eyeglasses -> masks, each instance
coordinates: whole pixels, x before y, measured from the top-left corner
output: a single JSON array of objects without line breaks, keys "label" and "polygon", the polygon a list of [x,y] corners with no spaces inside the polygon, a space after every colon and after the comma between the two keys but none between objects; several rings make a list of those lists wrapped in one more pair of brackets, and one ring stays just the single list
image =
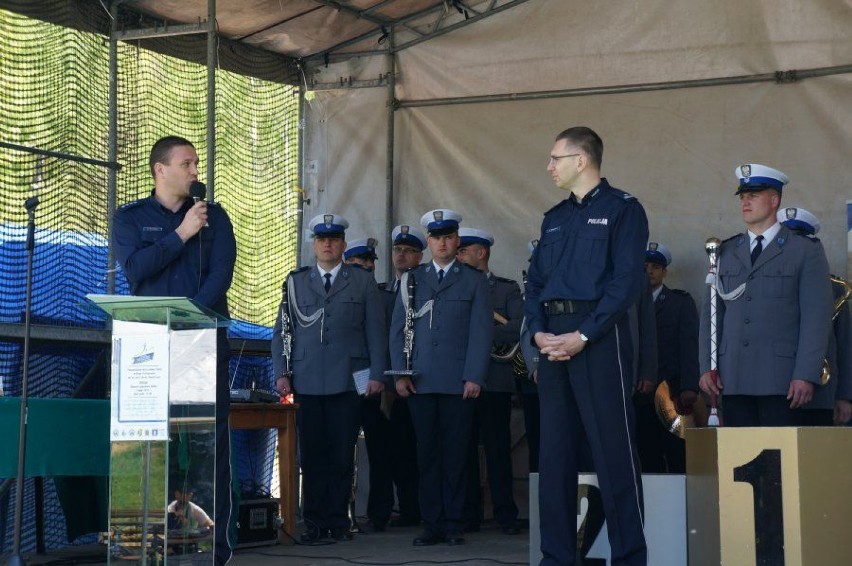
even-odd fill
[{"label": "eyeglasses", "polygon": [[582,154],[567,154],[565,155],[550,155],[549,158],[548,162],[548,166],[555,163],[560,159],[565,158],[577,156],[578,156]]},{"label": "eyeglasses", "polygon": [[393,246],[392,252],[396,254],[401,254],[408,255],[413,254],[420,253],[419,250],[413,249],[415,248]]}]

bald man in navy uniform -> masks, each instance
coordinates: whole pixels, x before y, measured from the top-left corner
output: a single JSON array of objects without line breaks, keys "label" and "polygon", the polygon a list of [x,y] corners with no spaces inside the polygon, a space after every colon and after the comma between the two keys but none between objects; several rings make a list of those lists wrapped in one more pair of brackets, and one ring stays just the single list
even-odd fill
[{"label": "bald man in navy uniform", "polygon": [[[812,400],[801,408],[799,426],[818,426],[847,425],[852,417],[852,321],[847,300],[841,301],[847,294],[846,285],[838,278],[832,277],[831,285],[836,306],[826,357],[829,363],[830,377],[827,383],[816,387]],[[780,208],[776,215],[781,224],[810,238],[816,238],[821,226],[817,217],[807,210],[799,207]]]},{"label": "bald man in navy uniform", "polygon": [[710,396],[723,395],[722,412],[724,424],[730,426],[796,426],[799,421],[798,409],[811,401],[815,387],[819,386],[822,363],[828,347],[832,313],[832,299],[828,263],[821,243],[782,226],[776,218],[787,176],[780,171],[760,164],[744,164],[735,169],[739,184],[735,194],[739,196],[742,216],[748,230],[723,241],[719,250],[717,287],[718,377],[710,373],[710,318],[709,287],[701,319],[700,335],[701,389]]},{"label": "bald man in navy uniform", "polygon": [[646,565],[647,553],[643,530],[641,478],[635,444],[635,423],[631,394],[633,386],[633,349],[627,311],[639,298],[644,279],[643,254],[648,235],[646,212],[634,196],[611,186],[600,174],[603,151],[603,140],[588,127],[574,127],[559,133],[552,148],[547,169],[557,186],[571,194],[544,214],[538,246],[530,264],[525,301],[525,314],[531,337],[541,351],[538,373],[541,418],[540,505],[542,565],[575,565],[577,558],[577,488],[578,467],[584,442],[588,441],[602,496],[613,565]]},{"label": "bald man in navy uniform", "polygon": [[[195,203],[190,196],[190,185],[198,179],[198,155],[192,143],[178,136],[167,136],[157,141],[151,149],[149,164],[155,187],[149,197],[120,206],[114,216],[113,244],[117,260],[128,278],[133,295],[187,297],[225,317],[229,316],[227,293],[232,281],[236,255],[236,244],[231,221],[221,206],[201,200]],[[229,409],[229,346],[226,327],[217,329],[215,496],[215,564],[225,564],[233,554],[226,536],[231,511]],[[193,486],[199,496],[199,486]],[[180,465],[173,461],[171,467]]]},{"label": "bald man in navy uniform", "polygon": [[400,296],[394,307],[390,337],[391,358],[394,371],[405,369],[404,336],[407,301],[407,277],[413,276],[417,284],[414,295],[415,331],[412,361],[415,377],[396,377],[396,389],[400,396],[407,398],[417,438],[421,513],[425,530],[412,541],[416,547],[445,542],[450,545],[463,544],[463,511],[466,487],[466,458],[473,423],[474,407],[472,400],[479,396],[487,376],[493,332],[493,318],[486,274],[455,260],[459,244],[458,227],[462,216],[448,208],[427,212],[420,221],[428,233],[427,243],[433,260],[405,273],[400,282]]},{"label": "bald man in navy uniform", "polygon": [[387,330],[378,288],[372,273],[356,265],[343,264],[342,259],[346,244],[344,237],[349,222],[337,214],[320,214],[310,222],[317,263],[295,271],[288,276],[288,309],[293,335],[290,363],[292,382],[285,373],[286,364],[282,334],[283,300],[278,313],[272,339],[272,352],[277,391],[283,395],[294,393],[296,402],[300,404],[298,415],[298,434],[303,475],[303,515],[307,528],[301,536],[302,543],[314,543],[328,536],[339,541],[352,539],[348,511],[353,473],[353,454],[360,424],[361,404],[353,373],[365,371],[368,375],[365,395],[379,395],[384,388],[387,353]]},{"label": "bald man in navy uniform", "polygon": [[[479,530],[482,517],[482,500],[480,490],[479,443],[483,445],[486,458],[487,474],[494,519],[499,524],[503,534],[514,535],[521,533],[517,523],[518,509],[513,496],[513,475],[511,453],[511,435],[510,431],[512,396],[516,388],[515,377],[511,360],[497,360],[492,357],[484,390],[475,403],[476,408],[473,433],[469,458],[467,530]],[[487,277],[493,312],[504,320],[494,323],[494,345],[503,348],[510,348],[518,343],[523,315],[523,301],[519,285],[513,280],[496,276],[488,267],[494,238],[490,233],[480,229],[461,227],[459,231],[460,245],[457,257],[460,261],[485,273]]]}]

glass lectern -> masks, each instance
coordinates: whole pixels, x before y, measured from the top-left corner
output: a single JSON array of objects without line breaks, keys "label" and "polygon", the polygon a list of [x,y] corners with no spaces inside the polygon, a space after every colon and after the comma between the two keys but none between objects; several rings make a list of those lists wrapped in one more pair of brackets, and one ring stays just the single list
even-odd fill
[{"label": "glass lectern", "polygon": [[87,295],[89,299],[112,318],[112,367],[110,436],[109,563],[133,564],[213,564],[214,538],[213,524],[215,468],[216,334],[218,327],[227,325],[229,320],[186,298]]}]

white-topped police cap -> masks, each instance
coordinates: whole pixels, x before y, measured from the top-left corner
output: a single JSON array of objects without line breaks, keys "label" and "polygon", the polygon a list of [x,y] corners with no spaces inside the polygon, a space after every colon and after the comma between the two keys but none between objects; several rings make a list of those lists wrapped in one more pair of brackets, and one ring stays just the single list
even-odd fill
[{"label": "white-topped police cap", "polygon": [[421,224],[429,236],[438,236],[452,233],[457,231],[462,218],[460,214],[450,209],[435,209],[424,214],[421,219]]},{"label": "white-topped police cap", "polygon": [[346,250],[344,252],[344,259],[348,259],[352,257],[363,257],[375,260],[378,258],[375,250],[378,244],[377,238],[368,237],[368,238],[357,239],[348,243]]},{"label": "white-topped police cap", "polygon": [[422,251],[426,246],[426,239],[419,230],[412,226],[403,224],[395,227],[391,234],[393,245],[405,245]]},{"label": "white-topped police cap", "polygon": [[672,259],[672,255],[669,249],[665,246],[657,242],[649,242],[645,254],[645,261],[647,262],[654,263],[666,268],[671,264]]},{"label": "white-topped police cap", "polygon": [[343,217],[339,215],[331,213],[324,213],[316,216],[310,221],[309,226],[315,237],[332,236],[344,236],[346,230],[349,226],[349,222]]},{"label": "white-topped police cap", "polygon": [[486,231],[474,228],[460,227],[458,231],[460,238],[460,247],[462,247],[473,244],[479,244],[488,247],[492,246],[494,243],[494,237]]},{"label": "white-topped police cap", "polygon": [[818,233],[821,227],[819,220],[814,214],[802,208],[790,207],[779,209],[777,213],[777,220],[782,224],[794,230],[802,230],[808,234],[815,235]]},{"label": "white-topped police cap", "polygon": [[738,195],[743,192],[752,192],[761,191],[767,189],[774,189],[781,193],[783,188],[789,181],[788,177],[782,172],[776,169],[760,164],[752,163],[739,165],[735,169],[735,174],[739,181],[739,185],[735,194]]},{"label": "white-topped police cap", "polygon": [[533,254],[538,245],[539,241],[538,239],[533,239],[529,241],[527,245],[530,256]]}]

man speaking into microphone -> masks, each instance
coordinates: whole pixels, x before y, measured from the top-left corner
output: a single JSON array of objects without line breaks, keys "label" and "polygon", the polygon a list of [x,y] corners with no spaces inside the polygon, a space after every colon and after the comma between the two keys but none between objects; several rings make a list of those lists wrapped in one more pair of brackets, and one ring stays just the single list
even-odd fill
[{"label": "man speaking into microphone", "polygon": [[[127,277],[134,295],[184,297],[191,299],[223,316],[229,316],[226,294],[231,284],[236,256],[236,244],[231,222],[227,214],[218,204],[206,202],[200,198],[205,192],[198,178],[199,158],[193,145],[186,138],[167,136],[157,141],[150,152],[149,164],[155,187],[148,197],[125,204],[117,209],[114,215],[113,245],[116,258]],[[228,346],[226,328],[219,328],[217,333],[216,426],[215,564],[224,564],[231,556],[226,534],[230,508],[230,486],[228,412],[229,405]]]}]

